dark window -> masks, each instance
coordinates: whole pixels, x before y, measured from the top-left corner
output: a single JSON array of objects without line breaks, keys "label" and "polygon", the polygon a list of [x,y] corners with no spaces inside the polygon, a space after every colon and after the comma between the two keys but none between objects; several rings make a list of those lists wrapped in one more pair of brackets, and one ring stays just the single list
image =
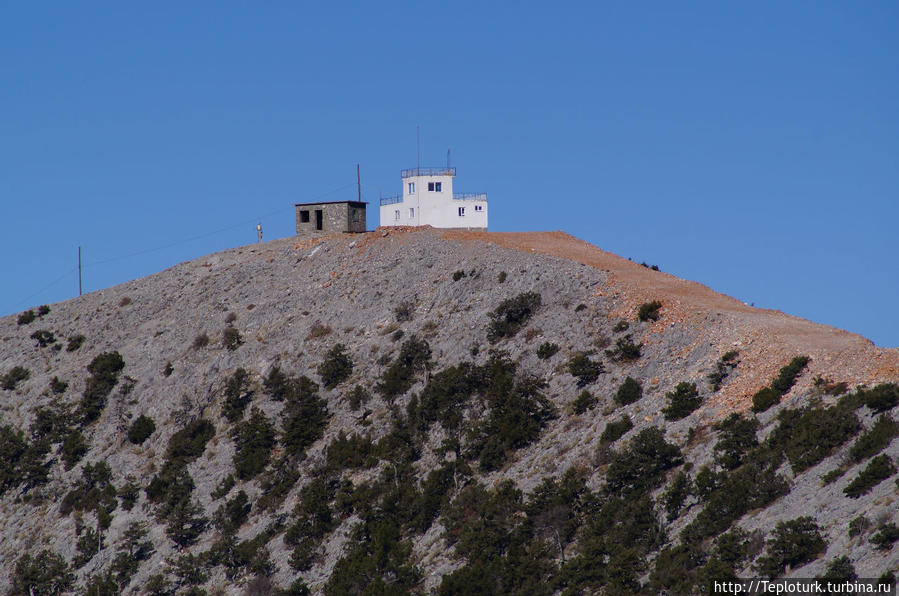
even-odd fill
[{"label": "dark window", "polygon": [[310,214],[308,210],[301,210],[300,213],[300,219],[301,223],[309,223],[310,219]]},{"label": "dark window", "polygon": [[430,191],[434,191],[435,189],[435,183],[433,182],[429,182],[428,185],[428,190]]},{"label": "dark window", "polygon": [[442,192],[442,183],[440,182],[436,182],[435,185],[435,191],[438,192]]},{"label": "dark window", "polygon": [[315,222],[316,230],[323,230],[323,210],[315,210]]}]

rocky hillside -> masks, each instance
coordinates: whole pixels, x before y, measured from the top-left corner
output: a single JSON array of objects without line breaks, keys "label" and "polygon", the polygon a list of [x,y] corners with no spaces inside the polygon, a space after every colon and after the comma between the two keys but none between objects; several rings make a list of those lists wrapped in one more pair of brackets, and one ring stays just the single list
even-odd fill
[{"label": "rocky hillside", "polygon": [[120,286],[0,319],[0,591],[12,594],[106,593],[191,594],[559,594],[704,593],[709,579],[731,577],[885,577],[899,566],[896,463],[899,458],[899,351],[876,348],[862,337],[771,311],[755,309],[693,283],[629,262],[561,233],[509,234],[394,229],[308,241],[280,240],[214,254]]}]

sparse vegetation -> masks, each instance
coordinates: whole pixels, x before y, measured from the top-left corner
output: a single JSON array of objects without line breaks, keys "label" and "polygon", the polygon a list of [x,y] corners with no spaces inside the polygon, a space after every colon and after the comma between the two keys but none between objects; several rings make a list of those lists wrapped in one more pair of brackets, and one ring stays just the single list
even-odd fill
[{"label": "sparse vegetation", "polygon": [[662,303],[656,300],[655,300],[641,304],[638,310],[638,319],[643,322],[652,321],[657,321],[660,317],[660,310],[662,306]]},{"label": "sparse vegetation", "polygon": [[878,527],[877,531],[871,538],[871,543],[875,545],[878,550],[886,551],[891,549],[893,544],[899,539],[899,528],[896,523],[888,523],[882,524]]},{"label": "sparse vegetation", "polygon": [[806,516],[787,521],[778,522],[774,530],[774,536],[766,542],[766,555],[759,558],[753,568],[762,575],[772,579],[780,575],[788,565],[792,569],[796,569],[817,558],[826,550],[827,546],[814,519]]},{"label": "sparse vegetation", "polygon": [[210,340],[206,333],[200,333],[196,335],[192,343],[192,347],[197,350],[207,346]]},{"label": "sparse vegetation", "polygon": [[596,406],[598,399],[588,391],[583,390],[574,401],[572,405],[572,409],[574,413],[579,415]]},{"label": "sparse vegetation", "polygon": [[78,350],[83,344],[86,339],[84,335],[77,334],[73,336],[68,338],[66,350],[68,352],[72,352]]},{"label": "sparse vegetation", "polygon": [[323,386],[327,389],[332,389],[349,378],[353,370],[353,360],[346,352],[346,348],[343,344],[338,343],[332,349],[328,351],[324,359],[317,369],[322,381]]},{"label": "sparse vegetation", "polygon": [[132,443],[137,445],[141,444],[155,432],[156,428],[154,421],[149,417],[143,414],[138,417],[130,427],[128,431],[128,440]]},{"label": "sparse vegetation", "polygon": [[557,344],[550,342],[544,342],[536,349],[536,354],[540,359],[545,360],[550,358],[558,352],[560,348]]},{"label": "sparse vegetation", "polygon": [[30,338],[36,340],[38,347],[43,348],[56,342],[57,341],[55,335],[51,331],[47,330],[38,330],[31,334]]},{"label": "sparse vegetation", "polygon": [[397,322],[399,323],[413,321],[415,310],[415,303],[407,300],[401,302],[395,307],[393,312]]},{"label": "sparse vegetation", "polygon": [[629,416],[623,415],[618,420],[607,423],[600,437],[600,442],[604,444],[610,444],[616,441],[633,428],[633,424]]},{"label": "sparse vegetation", "polygon": [[892,383],[878,385],[870,389],[861,390],[857,392],[857,398],[861,400],[870,410],[877,414],[885,412],[899,405],[899,385]]},{"label": "sparse vegetation", "polygon": [[899,436],[899,426],[893,418],[886,414],[882,414],[875,422],[871,429],[859,437],[851,447],[849,453],[851,460],[855,462],[859,462],[880,452],[897,436]]},{"label": "sparse vegetation", "polygon": [[458,270],[453,273],[452,278],[453,281],[456,282],[467,276],[463,270]]},{"label": "sparse vegetation", "polygon": [[721,387],[726,379],[736,367],[738,363],[738,351],[732,350],[723,354],[716,363],[714,371],[707,376],[708,380],[713,392],[717,392]]},{"label": "sparse vegetation", "polygon": [[55,552],[44,548],[35,557],[28,553],[21,556],[17,561],[11,580],[12,586],[10,592],[11,596],[27,595],[54,596],[69,592],[74,583],[74,575],[65,559]]},{"label": "sparse vegetation", "polygon": [[402,344],[399,354],[382,376],[376,388],[386,399],[391,400],[403,394],[411,388],[417,374],[430,369],[431,353],[430,347],[427,341],[413,335]]},{"label": "sparse vegetation", "polygon": [[19,383],[26,380],[30,377],[30,372],[27,368],[20,366],[15,366],[8,372],[0,377],[0,387],[5,390],[15,390]]},{"label": "sparse vegetation", "polygon": [[497,278],[497,282],[499,283],[503,283],[507,280],[507,275],[506,271],[502,271],[498,274]]},{"label": "sparse vegetation", "polygon": [[238,367],[234,372],[227,380],[224,392],[224,401],[222,409],[224,415],[227,420],[233,423],[241,419],[247,406],[252,402],[254,392],[250,389],[249,374],[244,368]]},{"label": "sparse vegetation", "polygon": [[125,363],[121,356],[118,352],[105,352],[95,357],[88,366],[87,370],[91,375],[87,380],[86,387],[79,408],[82,424],[86,425],[98,419],[106,405],[106,399],[118,381],[119,372],[125,367]]},{"label": "sparse vegetation", "polygon": [[761,389],[752,397],[753,404],[752,409],[756,412],[762,412],[779,403],[782,396],[789,392],[792,387],[795,383],[798,377],[808,364],[809,358],[805,356],[796,356],[787,365],[780,369],[778,376],[773,380],[770,386]]},{"label": "sparse vegetation", "polygon": [[229,350],[233,351],[243,344],[243,339],[239,331],[234,326],[227,326],[222,333],[222,346]]},{"label": "sparse vegetation", "polygon": [[616,403],[623,406],[634,403],[642,398],[642,388],[639,382],[628,375],[617,390],[614,399]]},{"label": "sparse vegetation", "polygon": [[619,362],[630,362],[639,359],[641,356],[642,344],[634,344],[631,335],[618,338],[615,343],[615,348],[606,350],[606,354],[612,361]]},{"label": "sparse vegetation", "polygon": [[268,464],[275,441],[275,430],[261,410],[254,408],[248,420],[235,426],[232,432],[235,444],[234,465],[236,476],[242,480],[248,480],[259,474]]},{"label": "sparse vegetation", "polygon": [[604,372],[604,368],[601,361],[592,361],[585,352],[577,352],[570,357],[568,364],[568,369],[571,374],[578,379],[577,386],[583,387],[596,381],[600,374]]},{"label": "sparse vegetation", "polygon": [[886,454],[882,454],[871,459],[868,465],[845,487],[843,492],[848,496],[852,498],[857,498],[869,492],[879,483],[896,473],[896,466]]},{"label": "sparse vegetation", "polygon": [[20,326],[29,324],[33,322],[36,318],[34,311],[29,309],[18,315],[17,320],[17,324]]},{"label": "sparse vegetation", "polygon": [[491,322],[488,331],[488,339],[492,344],[504,338],[513,337],[541,307],[542,301],[540,294],[532,291],[519,294],[512,298],[503,301],[495,310],[488,313]]},{"label": "sparse vegetation", "polygon": [[662,410],[666,420],[673,421],[679,420],[688,416],[702,404],[702,399],[699,395],[695,383],[681,382],[676,386],[675,390],[666,394],[666,397],[669,401],[669,405]]}]

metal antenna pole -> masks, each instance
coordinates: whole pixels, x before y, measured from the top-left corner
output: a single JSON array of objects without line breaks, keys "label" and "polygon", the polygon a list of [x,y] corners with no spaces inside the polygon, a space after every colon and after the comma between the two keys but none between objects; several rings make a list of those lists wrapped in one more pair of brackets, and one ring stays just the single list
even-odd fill
[{"label": "metal antenna pole", "polygon": [[421,166],[420,163],[420,125],[416,125],[417,143],[417,167],[420,171]]},{"label": "metal antenna pole", "polygon": [[358,163],[357,164],[357,198],[360,203],[361,201],[361,188],[360,167]]},{"label": "metal antenna pole", "polygon": [[78,246],[78,274],[79,296],[83,295],[82,294],[82,277],[81,254],[81,248],[82,247]]}]

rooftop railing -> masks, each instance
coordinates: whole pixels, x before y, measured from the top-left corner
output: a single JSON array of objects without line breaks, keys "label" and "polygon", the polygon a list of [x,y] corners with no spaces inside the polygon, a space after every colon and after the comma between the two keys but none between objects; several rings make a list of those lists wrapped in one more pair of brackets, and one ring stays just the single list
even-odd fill
[{"label": "rooftop railing", "polygon": [[456,176],[456,167],[427,167],[425,168],[419,167],[417,168],[405,169],[401,170],[401,177],[406,178],[416,176]]},{"label": "rooftop railing", "polygon": [[403,202],[403,195],[398,195],[396,196],[388,197],[384,197],[380,199],[380,205],[383,206]]},{"label": "rooftop railing", "polygon": [[486,193],[454,193],[453,198],[455,200],[476,200],[487,201],[487,197]]}]

